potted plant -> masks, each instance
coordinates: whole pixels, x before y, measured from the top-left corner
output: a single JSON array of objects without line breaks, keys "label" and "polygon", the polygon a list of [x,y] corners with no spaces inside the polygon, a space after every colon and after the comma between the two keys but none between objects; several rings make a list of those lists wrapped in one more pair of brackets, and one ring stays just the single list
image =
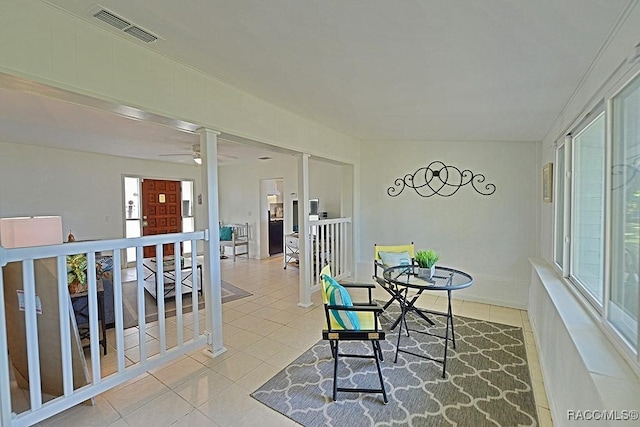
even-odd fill
[{"label": "potted plant", "polygon": [[87,259],[85,254],[67,255],[67,276],[69,288],[69,292],[72,294],[85,292],[87,287]]},{"label": "potted plant", "polygon": [[439,259],[439,255],[434,249],[423,250],[417,251],[415,255],[415,259],[418,265],[418,277],[424,277],[430,280],[435,273],[435,264]]},{"label": "potted plant", "polygon": [[[86,254],[67,255],[67,277],[69,292],[72,294],[86,292],[88,288],[87,279],[87,268],[88,266]],[[104,274],[102,264],[96,262],[96,279],[100,280]]]}]

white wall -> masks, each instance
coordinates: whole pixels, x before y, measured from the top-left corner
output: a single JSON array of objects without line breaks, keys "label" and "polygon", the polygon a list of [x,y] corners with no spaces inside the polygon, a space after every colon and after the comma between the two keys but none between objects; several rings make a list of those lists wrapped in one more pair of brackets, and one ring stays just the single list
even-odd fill
[{"label": "white wall", "polygon": [[[283,178],[284,234],[292,233],[292,201],[298,198],[298,187],[297,158],[292,156],[285,158],[279,158],[247,164],[233,165],[222,165],[218,167],[219,185],[220,221],[228,223],[249,223],[251,229],[250,258],[260,258],[261,250],[260,215],[267,215],[266,210],[262,212],[260,206],[260,179]],[[327,211],[337,217],[340,212],[341,188],[341,167],[320,160],[310,159],[309,164],[309,182],[310,198],[318,198],[320,202],[320,209]]]},{"label": "white wall", "polygon": [[[190,179],[195,181],[195,195],[201,191],[200,169],[194,166],[163,162],[142,160],[18,144],[0,143],[0,217],[48,215],[62,215],[65,240],[70,228],[77,240],[119,238],[124,237],[124,217],[122,176],[127,175],[172,179]],[[196,228],[202,215],[202,206],[195,204]]]},{"label": "white wall", "polygon": [[319,212],[327,211],[329,218],[335,218],[340,217],[341,209],[342,177],[342,166],[335,165],[312,158],[309,159],[309,199],[319,199]]},{"label": "white wall", "polygon": [[[508,306],[525,308],[527,304],[528,286],[530,279],[530,266],[527,260],[538,253],[537,238],[538,180],[537,143],[489,142],[385,142],[363,142],[359,198],[360,202],[361,230],[358,276],[360,280],[371,279],[373,244],[400,244],[414,241],[417,249],[435,248],[441,255],[440,264],[463,270],[471,274],[476,279],[473,286],[457,293],[456,297]],[[435,160],[485,175],[487,183],[496,184],[495,194],[488,196],[479,195],[467,184],[451,197],[434,196],[423,198],[407,187],[398,197],[389,197],[387,190],[397,179],[413,172]]]}]

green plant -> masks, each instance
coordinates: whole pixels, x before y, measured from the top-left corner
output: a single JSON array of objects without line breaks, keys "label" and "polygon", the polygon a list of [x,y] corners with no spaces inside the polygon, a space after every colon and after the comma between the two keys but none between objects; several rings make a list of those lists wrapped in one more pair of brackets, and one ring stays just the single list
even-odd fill
[{"label": "green plant", "polygon": [[435,250],[430,249],[426,250],[417,251],[415,255],[415,259],[417,263],[420,268],[430,268],[435,265],[435,264],[439,259],[439,254]]},{"label": "green plant", "polygon": [[69,284],[76,283],[80,285],[85,285],[87,278],[87,259],[85,254],[79,254],[75,255],[71,255],[67,256],[67,268],[68,282]]},{"label": "green plant", "polygon": [[[88,280],[87,271],[88,263],[86,254],[67,255],[67,279],[70,292],[72,293],[86,292],[87,288],[87,278]],[[101,280],[104,275],[109,274],[104,271],[103,266],[100,262],[96,262],[96,279]]]}]

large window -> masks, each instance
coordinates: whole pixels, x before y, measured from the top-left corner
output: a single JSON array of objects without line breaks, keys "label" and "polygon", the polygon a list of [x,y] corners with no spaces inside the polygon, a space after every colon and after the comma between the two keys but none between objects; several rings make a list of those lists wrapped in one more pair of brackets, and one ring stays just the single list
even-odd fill
[{"label": "large window", "polygon": [[617,342],[626,343],[626,349],[638,359],[639,352],[640,254],[640,75],[607,100],[607,109],[603,104],[572,129],[564,144],[560,144],[556,152],[556,167],[558,172],[555,178],[556,197],[554,253],[554,261],[563,273],[600,315],[603,322],[620,338]]},{"label": "large window", "polygon": [[605,117],[603,112],[579,131],[573,139],[572,210],[571,233],[571,252],[570,275],[590,297],[594,299],[597,306],[601,307],[603,303],[604,285],[603,265],[604,261],[603,251],[604,245],[604,178],[605,130]]},{"label": "large window", "polygon": [[609,303],[608,317],[613,326],[631,343],[637,348],[638,342],[638,310],[640,279],[639,261],[640,257],[640,77],[637,78],[614,98],[612,104],[612,182],[611,205],[612,224],[611,247],[612,251],[611,274],[611,289]]}]

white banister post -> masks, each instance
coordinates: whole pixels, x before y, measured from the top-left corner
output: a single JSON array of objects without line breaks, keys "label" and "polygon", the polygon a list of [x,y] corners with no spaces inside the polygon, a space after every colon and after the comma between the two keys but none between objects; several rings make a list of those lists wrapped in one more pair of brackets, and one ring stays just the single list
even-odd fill
[{"label": "white banister post", "polygon": [[311,250],[309,238],[309,161],[310,154],[302,154],[298,160],[298,192],[299,240],[299,249],[301,257],[299,265],[300,270],[299,279],[299,301],[298,305],[302,307],[308,307],[312,305],[311,298],[311,279],[310,275],[312,270],[310,254]]},{"label": "white banister post", "polygon": [[5,314],[4,288],[2,268],[5,264],[3,260],[5,249],[0,246],[0,426],[10,426],[12,417],[11,404],[11,398],[8,349],[7,334],[7,328]]},{"label": "white banister post", "polygon": [[[208,237],[204,242],[203,281],[202,286],[205,302],[205,329],[210,332],[210,347],[206,351],[212,358],[227,351],[223,345],[222,324],[222,308],[220,262],[219,229],[218,176],[217,169],[217,138],[218,132],[204,128],[199,128],[197,132],[200,138],[200,147],[202,162],[201,168],[202,184],[203,211],[204,215],[203,222],[204,229],[208,230]],[[192,256],[197,253],[194,247],[192,251]]]}]

